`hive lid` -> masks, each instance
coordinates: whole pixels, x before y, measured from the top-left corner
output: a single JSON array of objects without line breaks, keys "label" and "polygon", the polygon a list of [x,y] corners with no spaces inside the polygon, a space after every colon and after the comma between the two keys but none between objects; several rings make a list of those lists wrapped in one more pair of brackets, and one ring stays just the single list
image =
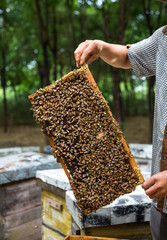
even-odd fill
[{"label": "hive lid", "polygon": [[[81,229],[95,227],[101,227],[114,225],[123,224],[143,222],[150,222],[150,214],[151,200],[145,193],[141,186],[138,186],[134,192],[121,196],[114,201],[110,204],[99,209],[94,213],[84,214],[77,206],[75,197],[72,191],[66,191],[66,204],[69,211],[72,217],[77,224]],[[148,174],[150,178],[150,174],[148,173]]]},{"label": "hive lid", "polygon": [[130,149],[135,159],[137,158],[148,159],[152,160],[152,144],[142,144],[132,143],[130,144],[129,145]]},{"label": "hive lid", "polygon": [[41,153],[28,152],[26,153],[15,154],[3,157],[0,157],[0,184],[4,184],[16,181],[33,178],[36,176],[36,171],[46,169],[61,168],[61,167],[60,163],[57,163],[55,159],[52,155],[41,154]]},{"label": "hive lid", "polygon": [[70,190],[71,188],[69,181],[63,169],[49,169],[51,170],[47,170],[37,171],[36,176],[36,178],[38,178],[42,180],[42,181],[46,183],[54,186],[59,188],[63,190]]}]

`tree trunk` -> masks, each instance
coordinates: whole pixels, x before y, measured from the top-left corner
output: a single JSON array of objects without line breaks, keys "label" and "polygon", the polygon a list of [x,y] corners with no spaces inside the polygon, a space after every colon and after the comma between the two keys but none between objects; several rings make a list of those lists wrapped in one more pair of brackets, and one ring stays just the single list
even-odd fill
[{"label": "tree trunk", "polygon": [[122,108],[121,104],[120,87],[120,70],[115,68],[112,68],[113,84],[114,87],[113,88],[114,105],[114,114],[117,122],[120,124],[122,120],[122,110],[121,110]]},{"label": "tree trunk", "polygon": [[[130,12],[132,4],[133,4],[133,0],[128,0],[130,1],[124,0],[120,0],[118,4],[119,4],[119,9],[118,28],[118,33],[115,39],[119,44],[123,44],[123,40],[124,38],[125,32],[129,19]],[[120,81],[121,81],[120,70],[111,67],[111,71],[113,80],[113,87],[114,105],[114,109],[115,117],[118,123],[120,123],[123,119],[123,114],[121,102],[121,98]],[[105,6],[106,3],[107,5],[107,1],[104,1],[102,7],[102,13],[104,24],[103,29],[106,42],[107,41],[113,41],[114,35],[111,34],[110,26],[109,26],[108,22],[112,20],[112,16],[110,8]]]},{"label": "tree trunk", "polygon": [[3,123],[4,127],[4,132],[7,132],[8,128],[8,113],[7,106],[6,91],[6,69],[5,71],[6,67],[6,55],[5,50],[6,49],[2,48],[2,55],[1,53],[2,57],[2,66],[0,74],[1,74],[1,79],[3,91],[3,108],[4,118],[3,116],[4,120],[3,118],[4,125]]},{"label": "tree trunk", "polygon": [[44,87],[44,77],[43,68],[40,62],[41,61],[36,60],[37,64],[37,69],[40,79],[40,86],[43,87]]},{"label": "tree trunk", "polygon": [[75,35],[76,31],[74,21],[74,16],[73,18],[74,12],[74,0],[67,0],[67,3],[66,1],[68,8],[68,18],[71,25],[72,37],[73,49],[76,49],[77,46],[76,41],[76,37]]},{"label": "tree trunk", "polygon": [[57,30],[56,27],[57,23],[56,19],[55,6],[52,10],[52,17],[53,21],[52,28],[52,38],[54,39],[53,44],[53,46],[50,46],[50,48],[53,58],[53,78],[56,82],[57,78],[57,36],[58,38],[57,34]]},{"label": "tree trunk", "polygon": [[80,42],[86,41],[85,40],[85,30],[84,32],[85,26],[85,8],[84,3],[85,5],[85,0],[81,0],[80,3],[80,11],[79,20],[80,34]]},{"label": "tree trunk", "polygon": [[43,43],[45,44],[42,44],[43,53],[44,63],[44,81],[46,86],[50,84],[50,79],[49,74],[50,76],[49,71],[50,73],[49,66],[49,61],[48,57],[47,44]]},{"label": "tree trunk", "polygon": [[[2,39],[2,37],[0,34],[0,42],[2,42],[1,49],[1,58],[0,74],[1,80],[3,91],[3,115],[4,113],[3,120],[4,132],[6,133],[8,129],[8,110],[7,106],[6,89],[6,58],[8,45],[7,44],[7,40],[5,43],[5,40],[3,43],[3,41],[5,38],[6,35],[4,33],[3,37],[4,39]],[[3,18],[3,26],[6,31],[7,29],[7,23],[6,6],[6,0],[4,3],[2,16]]]},{"label": "tree trunk", "polygon": [[[113,80],[113,87],[114,105],[114,109],[115,117],[118,123],[120,124],[122,120],[122,109],[121,102],[120,85],[120,70],[118,69],[114,69],[112,70]],[[118,43],[121,44],[122,44],[124,35],[124,22],[125,8],[124,10],[125,4],[125,0],[120,0],[120,11],[119,18],[118,35]]]},{"label": "tree trunk", "polygon": [[39,23],[39,27],[40,41],[42,49],[43,57],[44,65],[43,63],[44,71],[44,79],[45,85],[49,85],[50,83],[50,68],[49,64],[48,49],[49,45],[48,34],[48,24],[49,26],[48,17],[48,2],[49,1],[45,0],[44,9],[45,7],[45,23],[44,21],[41,10],[40,2],[39,0],[35,0],[35,4],[37,12],[38,21]]},{"label": "tree trunk", "polygon": [[[113,67],[112,71],[113,79],[113,87],[114,105],[114,109],[115,117],[118,123],[120,124],[122,120],[123,116],[122,115],[121,96],[120,91],[120,70],[118,69],[114,69]],[[118,34],[118,43],[121,44],[122,44],[124,36],[124,31],[125,31],[124,27],[125,7],[125,0],[120,0],[120,12],[119,17]]]},{"label": "tree trunk", "polygon": [[153,123],[154,107],[154,94],[155,96],[154,92],[155,76],[150,77],[148,80],[147,78],[148,86],[148,103],[149,119],[149,139],[148,139],[151,144],[152,142],[153,127]]}]

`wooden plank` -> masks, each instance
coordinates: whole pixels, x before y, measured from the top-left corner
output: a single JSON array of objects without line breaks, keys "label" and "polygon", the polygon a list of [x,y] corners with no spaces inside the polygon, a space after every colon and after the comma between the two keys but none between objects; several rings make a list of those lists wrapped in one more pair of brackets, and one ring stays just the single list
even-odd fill
[{"label": "wooden plank", "polygon": [[152,239],[150,227],[149,222],[144,222],[146,223],[134,223],[115,225],[103,227],[98,227],[86,228],[81,230],[81,235],[94,236],[103,237],[107,237],[126,238],[136,240],[140,239],[145,240],[150,240]]},{"label": "wooden plank", "polygon": [[25,189],[24,188],[25,186],[23,185],[27,183],[30,187],[37,186],[36,182],[36,178],[32,178],[34,179],[30,179],[19,181],[14,182],[2,185],[4,188],[8,189],[8,193],[10,193],[10,191],[13,192],[11,191],[19,192]]},{"label": "wooden plank", "polygon": [[2,239],[13,240],[31,240],[29,239],[36,240],[41,240],[42,236],[42,227],[41,218],[39,218],[34,220],[33,220],[24,224],[18,226],[10,229],[10,230],[6,232],[5,237]]},{"label": "wooden plank", "polygon": [[[44,190],[42,192],[42,219],[43,223],[50,227],[51,227],[57,231],[58,231],[65,235],[71,234],[71,225],[72,219],[71,215],[68,210],[66,206],[66,202],[65,199],[59,196]],[[48,204],[48,198],[59,203],[63,205],[62,210],[63,211],[58,210],[54,208]]]},{"label": "wooden plank", "polygon": [[60,203],[56,201],[49,198],[47,198],[47,204],[51,207],[55,208],[57,210],[62,211],[63,206],[62,203]]},{"label": "wooden plank", "polygon": [[3,214],[5,207],[6,209],[5,204],[5,189],[1,184],[0,186],[0,202],[1,200],[0,207],[0,214],[1,216]]},{"label": "wooden plank", "polygon": [[36,180],[38,185],[43,189],[47,191],[62,197],[63,198],[65,198],[65,192],[67,192],[59,188],[44,182],[40,179],[38,179]]},{"label": "wooden plank", "polygon": [[3,217],[0,215],[0,240],[4,240],[4,235],[6,230],[6,226],[4,224],[5,222],[3,221],[5,221]]},{"label": "wooden plank", "polygon": [[42,226],[42,232],[43,232],[42,236],[42,240],[63,240],[64,238],[64,237],[54,231],[53,231],[50,229],[44,226]]},{"label": "wooden plank", "polygon": [[41,191],[40,187],[36,185],[36,181],[35,179],[33,180],[28,180],[5,185],[3,185],[0,189],[1,194],[2,198],[0,213],[4,216],[15,214],[19,212],[24,211],[33,207],[42,205],[41,204]]},{"label": "wooden plank", "polygon": [[11,215],[4,217],[5,222],[4,223],[6,227],[6,229],[11,229],[15,227],[19,226],[25,223],[30,222],[41,217],[41,206],[37,206],[39,207],[32,208],[22,212],[17,213],[13,215]]}]

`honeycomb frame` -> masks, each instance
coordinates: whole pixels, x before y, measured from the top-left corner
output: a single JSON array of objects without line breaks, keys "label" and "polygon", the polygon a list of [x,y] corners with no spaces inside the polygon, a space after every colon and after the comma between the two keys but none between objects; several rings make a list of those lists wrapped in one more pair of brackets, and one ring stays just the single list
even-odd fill
[{"label": "honeycomb frame", "polygon": [[105,99],[99,90],[87,65],[73,71],[64,76],[53,84],[44,88],[29,96],[34,114],[36,122],[42,126],[43,133],[48,136],[52,147],[52,152],[54,156],[61,164],[68,178],[77,201],[77,204],[83,212],[87,214],[93,212],[102,207],[112,202],[121,195],[131,192],[139,185],[145,181],[139,167],[136,163],[127,143],[117,123],[113,117]]}]

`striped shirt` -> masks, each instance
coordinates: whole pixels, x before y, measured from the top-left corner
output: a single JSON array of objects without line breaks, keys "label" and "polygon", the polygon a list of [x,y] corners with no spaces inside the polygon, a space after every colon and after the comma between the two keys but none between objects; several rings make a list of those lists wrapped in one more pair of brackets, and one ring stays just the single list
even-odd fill
[{"label": "striped shirt", "polygon": [[[160,164],[162,149],[163,140],[165,127],[167,123],[167,35],[162,32],[164,26],[155,31],[150,37],[130,46],[128,49],[128,56],[133,70],[136,76],[140,78],[144,76],[147,77],[156,75],[156,80],[155,101],[154,116],[153,139],[153,144],[152,167],[152,175],[160,172]],[[165,203],[163,208],[163,212],[167,214],[167,196],[165,199]],[[157,199],[153,199],[153,203],[157,208]]]}]

